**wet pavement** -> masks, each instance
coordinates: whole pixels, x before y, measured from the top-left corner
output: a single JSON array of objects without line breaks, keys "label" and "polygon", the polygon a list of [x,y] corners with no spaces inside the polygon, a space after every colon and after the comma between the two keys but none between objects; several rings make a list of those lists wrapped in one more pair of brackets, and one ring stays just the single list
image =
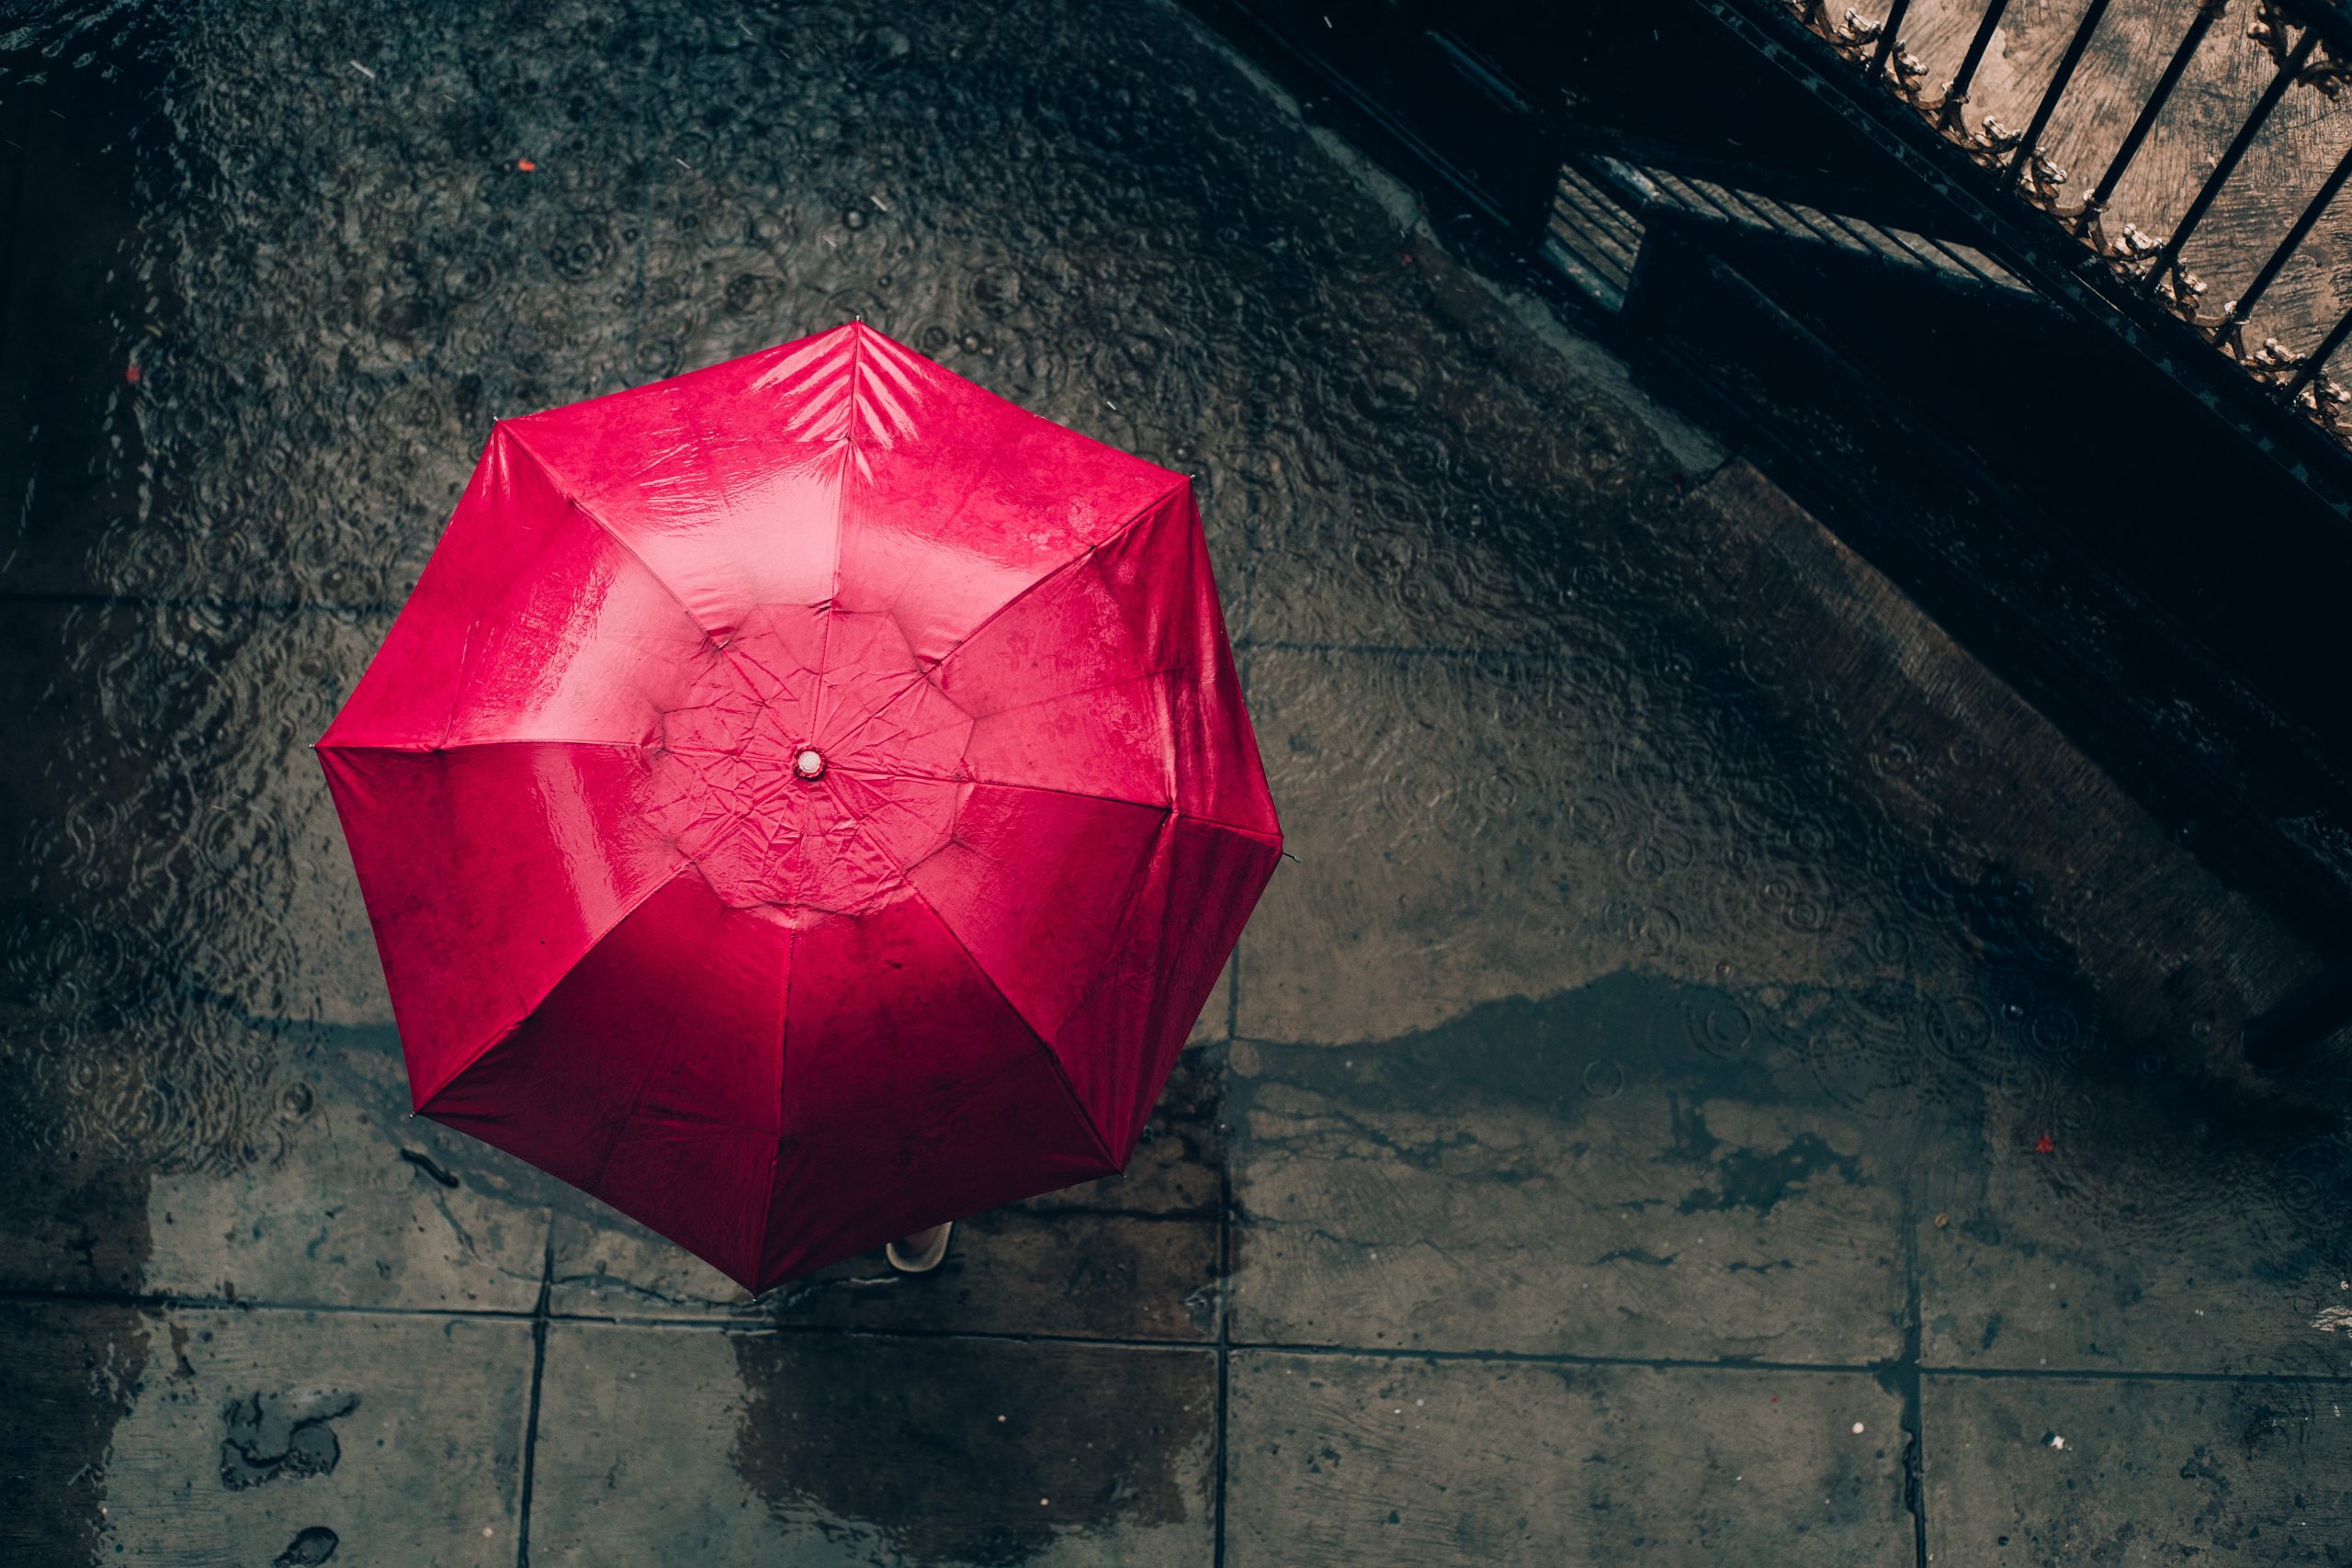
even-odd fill
[{"label": "wet pavement", "polygon": [[[0,369],[13,524],[0,545],[0,1143],[1,1559],[36,1562],[2346,1562],[2352,1548],[2352,1068],[2340,1042],[2268,1078],[2235,1060],[2238,1026],[2317,967],[2292,931],[2216,881],[2061,737],[1753,470],[1539,306],[1458,269],[1399,197],[1172,7],[316,8],[252,4],[71,12],[0,35],[11,233]],[[493,417],[619,389],[857,316],[1048,416],[1193,474],[1291,850],[1126,1176],[976,1218],[938,1275],[902,1280],[865,1258],[752,1302],[675,1248],[503,1156],[408,1115],[396,1040],[358,895],[308,742],[325,728],[425,558]]]}]

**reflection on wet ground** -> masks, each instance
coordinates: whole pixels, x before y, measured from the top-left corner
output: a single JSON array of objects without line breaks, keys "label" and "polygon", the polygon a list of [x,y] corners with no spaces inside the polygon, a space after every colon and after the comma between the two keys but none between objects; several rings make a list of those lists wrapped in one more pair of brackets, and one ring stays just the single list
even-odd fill
[{"label": "reflection on wet ground", "polygon": [[[30,1561],[906,1562],[1957,1561],[2330,1560],[2352,1536],[2352,1355],[2346,1060],[2338,1049],[2267,1080],[2235,1062],[2237,1026],[2314,967],[2290,931],[2210,876],[2044,723],[1736,457],[1646,399],[1600,349],[1453,265],[1402,202],[1170,7],[311,9],[255,3],[72,10],[0,35],[12,231],[1,378],[17,518],[0,550],[0,699],[14,720],[0,807],[0,1375],[12,1416],[0,1555]],[[493,416],[594,395],[856,316],[1075,428],[1193,472],[1292,849],[1127,1176],[976,1219],[940,1274],[910,1282],[863,1258],[752,1303],[681,1253],[514,1162],[407,1114],[395,1036],[343,844],[306,752],[421,567]]]}]

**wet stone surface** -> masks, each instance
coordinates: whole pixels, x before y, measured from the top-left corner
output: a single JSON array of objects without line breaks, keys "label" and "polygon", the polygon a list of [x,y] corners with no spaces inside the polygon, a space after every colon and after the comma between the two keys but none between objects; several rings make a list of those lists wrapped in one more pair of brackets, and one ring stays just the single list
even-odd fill
[{"label": "wet stone surface", "polygon": [[942,1337],[833,1338],[797,1333],[650,1332],[564,1324],[549,1337],[536,1491],[548,1522],[534,1528],[534,1560],[568,1563],[673,1561],[683,1552],[718,1562],[871,1562],[1198,1564],[1210,1559],[1219,1380],[1212,1351]]},{"label": "wet stone surface", "polygon": [[[245,1],[51,11],[0,37],[0,133],[17,209],[0,314],[0,1386],[3,1559],[417,1562],[1240,1562],[2057,1561],[2324,1560],[2346,1537],[2341,1396],[2351,1393],[2351,1064],[2340,1041],[2272,1078],[2236,1061],[2237,1030],[2317,963],[1762,478],[1544,310],[1456,267],[1400,197],[1171,7],[311,7]],[[1126,1174],[967,1221],[945,1267],[918,1280],[857,1258],[753,1302],[673,1247],[496,1152],[407,1114],[406,1081],[364,909],[309,745],[348,691],[428,555],[493,419],[635,384],[859,317],[1043,414],[1193,475],[1290,849]]]},{"label": "wet stone surface", "polygon": [[1251,1353],[1236,1358],[1231,1397],[1227,1561],[1245,1565],[1308,1562],[1417,1563],[1433,1561],[1538,1562],[1785,1561],[1839,1565],[1911,1563],[1914,1529],[1902,1503],[1903,1436],[1898,1398],[1866,1375],[1540,1365]]},{"label": "wet stone surface", "polygon": [[0,1308],[14,1416],[55,1417],[88,1405],[95,1391],[119,1416],[101,1451],[69,1473],[35,1476],[34,1497],[96,1498],[88,1508],[16,1507],[0,1535],[13,1562],[323,1562],[330,1540],[352,1554],[458,1566],[513,1562],[532,1361],[530,1325],[512,1320],[264,1311],[135,1310],[107,1306],[7,1303]]},{"label": "wet stone surface", "polygon": [[1763,1061],[1791,1045],[1758,1038],[1758,1027],[1727,994],[1618,974],[1544,1001],[1489,1003],[1427,1033],[1340,1048],[1236,1046],[1237,1199],[1243,1220],[1232,1310],[1237,1335],[1257,1342],[1694,1359],[1735,1357],[1848,1364],[1893,1359],[1903,1347],[1902,1160],[1868,1121],[1817,1092],[1782,1093]]},{"label": "wet stone surface", "polygon": [[2346,1422],[2342,1386],[2294,1382],[2168,1382],[1930,1378],[1924,1404],[1938,1442],[1928,1484],[1929,1545],[1939,1560],[2007,1565],[2073,1561],[2131,1563],[2211,1560],[2324,1565],[2342,1561],[2352,1532],[2352,1423]]}]

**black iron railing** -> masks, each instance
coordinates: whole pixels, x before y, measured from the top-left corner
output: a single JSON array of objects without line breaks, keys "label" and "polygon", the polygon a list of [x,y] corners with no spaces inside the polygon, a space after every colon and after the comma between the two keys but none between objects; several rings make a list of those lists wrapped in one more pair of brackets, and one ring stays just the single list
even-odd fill
[{"label": "black iron railing", "polygon": [[[1985,0],[1955,70],[1939,87],[1905,36],[1920,9],[1912,0],[1893,0],[1883,18],[1869,20],[1849,8],[1834,20],[1823,0],[1724,0],[1713,7],[1728,21],[1795,23],[1846,62],[1874,93],[1915,109],[1919,126],[1981,170],[1973,195],[2008,194],[2033,207],[2089,254],[2070,272],[2127,317],[2143,319],[2151,304],[2188,327],[2264,397],[2352,447],[2352,393],[2329,370],[2352,333],[2352,308],[2327,324],[2297,320],[2250,334],[2276,285],[2300,261],[2310,266],[2314,237],[2352,176],[2352,100],[2339,112],[2301,117],[2293,133],[2304,144],[2315,138],[2334,143],[2332,160],[2302,147],[2304,167],[2330,169],[2299,205],[2290,193],[2266,188],[2254,207],[2276,213],[2270,233],[2240,220],[2220,240],[2208,224],[2223,195],[2246,179],[2248,153],[2282,133],[2279,111],[2298,92],[2316,95],[2331,109],[2352,80],[2352,16],[2327,0],[2262,0],[2237,8],[2246,18],[2243,36],[2260,45],[2272,62],[2267,79],[2234,118],[2211,126],[2210,167],[2180,212],[2157,235],[2137,221],[2110,224],[2116,195],[2169,113],[2177,116],[2184,85],[2200,59],[2224,39],[2233,0],[2199,0],[2182,18],[2171,50],[2086,196],[2070,201],[2072,180],[2049,144],[2101,31],[2119,17],[2109,0],[2088,0],[2018,130],[1972,102],[1992,46],[2013,10],[2009,0]],[[2233,297],[2211,306],[2204,273],[2241,273],[2256,254],[2263,258]]]}]

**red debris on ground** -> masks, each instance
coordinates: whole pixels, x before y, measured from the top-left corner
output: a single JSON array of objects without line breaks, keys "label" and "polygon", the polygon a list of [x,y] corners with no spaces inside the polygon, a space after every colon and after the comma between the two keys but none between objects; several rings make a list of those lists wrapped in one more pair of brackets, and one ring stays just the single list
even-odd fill
[{"label": "red debris on ground", "polygon": [[124,372],[124,378],[127,383],[137,384],[141,380],[141,371],[140,367],[134,363],[127,366]]},{"label": "red debris on ground", "polygon": [[2057,1146],[2053,1136],[2045,1133],[2039,1137],[2034,1146],[2034,1152],[2038,1154],[2054,1154]]},{"label": "red debris on ground", "polygon": [[537,166],[535,162],[526,158],[517,160],[516,168],[522,172],[536,172]]}]

